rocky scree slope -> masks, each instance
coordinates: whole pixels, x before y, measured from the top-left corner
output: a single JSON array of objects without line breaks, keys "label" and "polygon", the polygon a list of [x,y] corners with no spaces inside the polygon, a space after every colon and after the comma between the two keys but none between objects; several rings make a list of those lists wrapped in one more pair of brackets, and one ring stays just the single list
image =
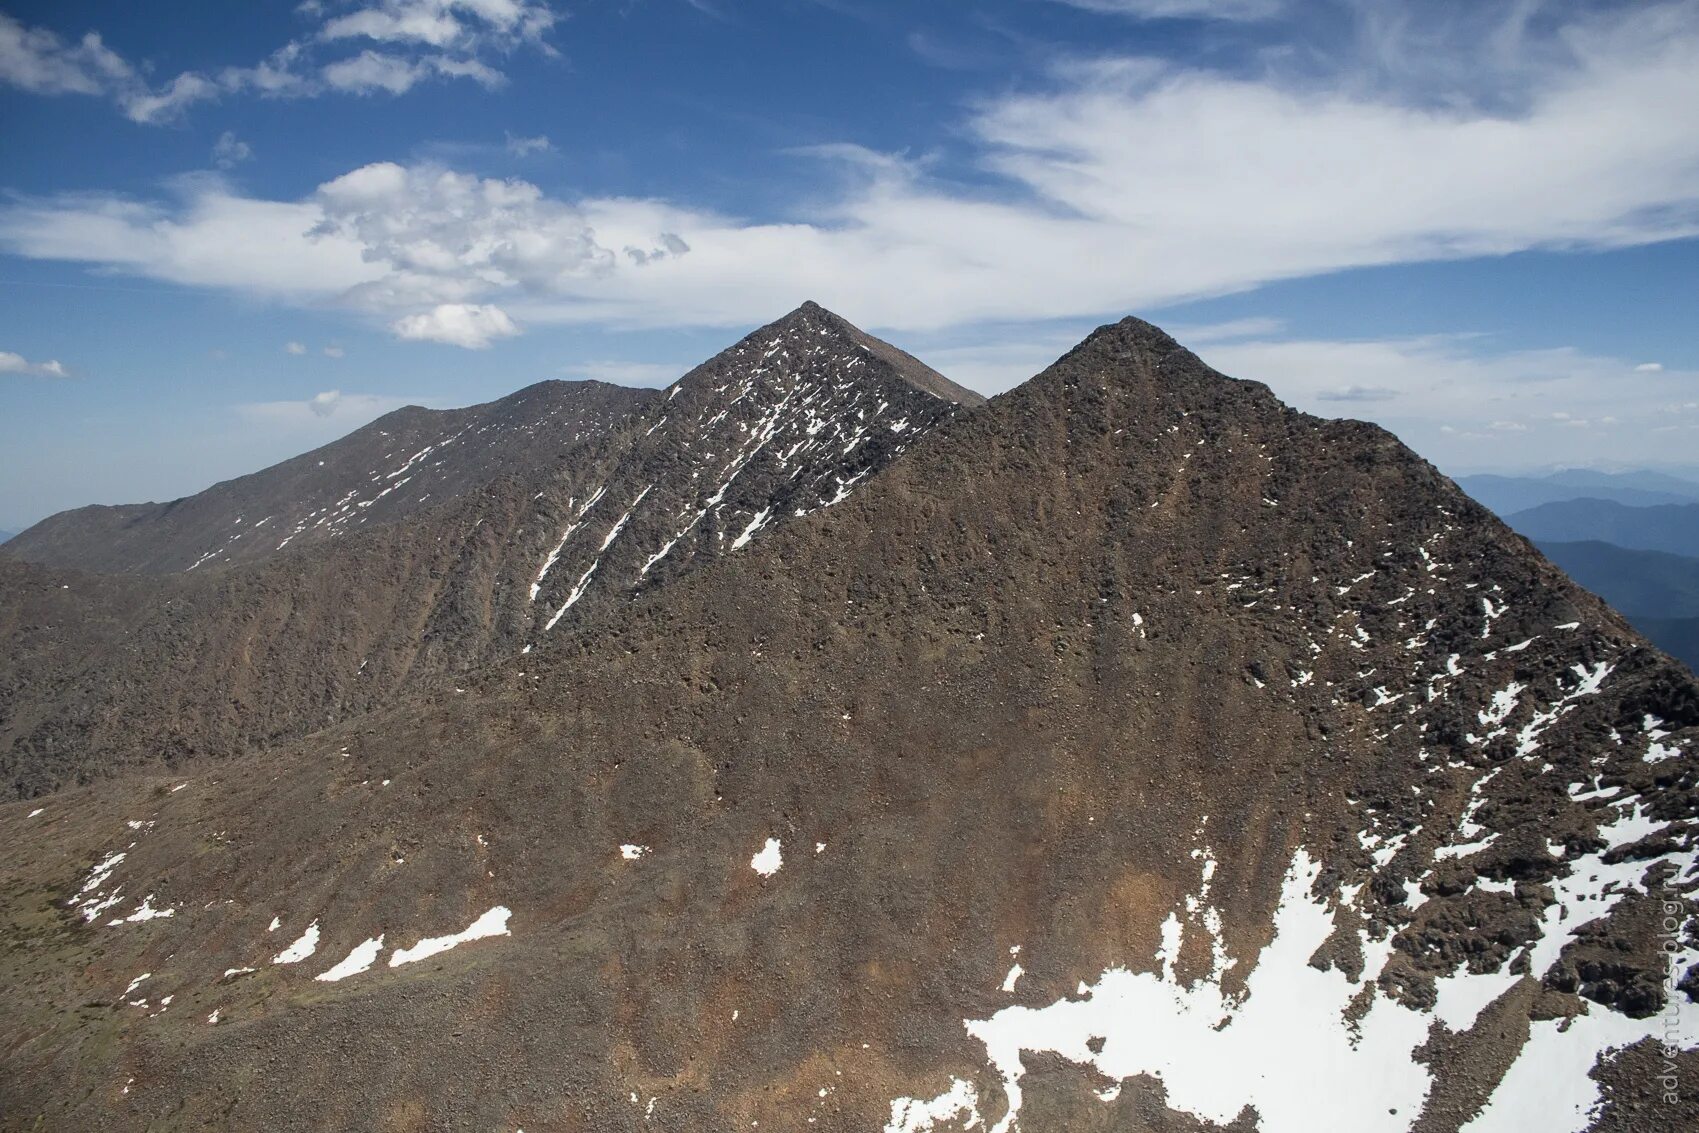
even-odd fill
[{"label": "rocky scree slope", "polygon": [[0,1122],[11,1128],[413,1129],[1236,1130],[1674,1130],[1692,1128],[1699,1085],[1693,970],[1699,697],[1692,678],[1381,429],[1287,411],[1263,386],[1222,378],[1147,323],[1105,327],[1031,383],[948,422],[847,500],[565,633],[555,647],[494,664],[429,698],[179,778],[127,777],[5,808],[1,971],[12,1000],[0,1027]]},{"label": "rocky scree slope", "polygon": [[53,515],[6,542],[4,553],[28,562],[99,573],[162,574],[263,559],[279,551],[410,517],[426,507],[475,490],[504,474],[533,475],[555,464],[563,452],[608,434],[659,396],[659,391],[592,382],[545,381],[484,405],[438,411],[411,405],[388,414],[337,441],[274,466],[172,502],[86,507]]},{"label": "rocky scree slope", "polygon": [[157,577],[91,575],[0,558],[0,772],[11,791],[27,797],[125,765],[223,755],[300,736],[501,657],[520,654],[715,557],[736,552],[793,517],[840,503],[920,436],[980,398],[811,303],[747,337],[606,428],[564,447],[553,464],[508,474],[407,517],[240,563]]},{"label": "rocky scree slope", "polygon": [[686,571],[696,559],[742,548],[769,526],[841,503],[862,483],[958,409],[983,404],[984,399],[811,302],[697,367],[672,387],[644,430],[622,453],[607,477],[568,497],[554,519],[561,532],[530,583],[540,635],[553,630],[591,593],[631,596]]}]

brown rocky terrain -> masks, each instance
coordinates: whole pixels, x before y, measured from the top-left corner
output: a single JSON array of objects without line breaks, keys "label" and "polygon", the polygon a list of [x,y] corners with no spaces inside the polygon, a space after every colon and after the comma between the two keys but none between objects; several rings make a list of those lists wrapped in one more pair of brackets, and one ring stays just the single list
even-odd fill
[{"label": "brown rocky terrain", "polygon": [[7,541],[5,553],[30,563],[102,573],[162,574],[263,559],[291,546],[299,547],[409,517],[430,506],[482,487],[502,474],[538,474],[558,463],[564,454],[602,438],[657,399],[661,392],[590,381],[545,381],[491,403],[439,412],[412,405],[391,413],[337,441],[254,474],[221,483],[193,496],[165,503],[83,507],[52,516]]},{"label": "brown rocky terrain", "polygon": [[[456,491],[397,520],[330,532],[303,544],[163,577],[103,576],[0,559],[0,641],[0,768],[10,789],[26,796],[123,766],[224,755],[293,738],[527,647],[722,554],[733,553],[790,518],[834,505],[960,406],[984,400],[810,303],[693,370],[667,390],[605,397],[606,387],[530,390],[493,404],[523,421],[543,398],[633,407],[591,429],[587,409],[549,463],[528,439],[523,461],[465,458],[486,434],[536,436],[538,429],[461,417],[400,415],[466,434],[436,463],[416,462],[421,477],[456,477]],[[324,450],[337,470],[360,469],[354,480],[325,481],[320,493],[346,493],[366,483],[367,448],[393,415]],[[173,520],[133,521],[136,542],[172,546],[179,562],[201,544],[177,545]],[[248,492],[283,492],[303,458],[235,483]],[[172,506],[197,515],[222,514],[230,484]],[[86,509],[38,526],[71,532]],[[465,486],[475,467],[502,471],[475,489]],[[99,544],[100,521],[71,544]]]},{"label": "brown rocky terrain", "polygon": [[[767,469],[791,518],[736,553],[708,555],[659,587],[636,586],[629,567],[668,527],[646,533],[599,602],[537,634],[534,614],[444,684],[408,686],[318,731],[177,771],[136,770],[1,809],[0,950],[10,1007],[0,1026],[0,1126],[20,1129],[995,1130],[1689,1130],[1699,1118],[1693,899],[1699,816],[1699,692],[1693,678],[1382,429],[1291,412],[1260,385],[1223,378],[1149,324],[1130,320],[1102,329],[1043,374],[978,410],[950,413],[833,507],[815,508],[839,471]],[[31,572],[31,609],[84,619],[74,638],[118,644],[156,592],[115,585],[85,603]],[[459,503],[467,546],[504,547],[519,523],[499,485]],[[567,522],[622,457],[572,472],[550,502]],[[761,509],[749,499],[693,540],[699,551],[735,541]],[[656,515],[688,521],[695,496],[675,488]],[[715,380],[757,364],[758,331]],[[528,576],[506,578],[528,607]]]}]

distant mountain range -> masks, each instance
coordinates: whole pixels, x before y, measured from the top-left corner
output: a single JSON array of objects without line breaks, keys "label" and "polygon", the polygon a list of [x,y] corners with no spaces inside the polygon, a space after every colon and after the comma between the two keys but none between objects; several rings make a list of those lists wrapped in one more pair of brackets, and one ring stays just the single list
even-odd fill
[{"label": "distant mountain range", "polygon": [[1542,552],[1582,586],[1608,597],[1614,607],[1633,618],[1639,616],[1670,618],[1699,617],[1699,559],[1660,551],[1635,550],[1598,541],[1566,542],[1535,541]]},{"label": "distant mountain range", "polygon": [[1505,516],[1507,523],[1536,542],[1569,542],[1600,541],[1627,548],[1662,552],[1693,557],[1699,555],[1699,503],[1634,506],[1596,498],[1579,498],[1540,505]]},{"label": "distant mountain range", "polygon": [[1580,584],[1605,598],[1660,648],[1699,670],[1699,483],[1656,471],[1604,472],[1574,469],[1537,477],[1482,475],[1460,477],[1458,484],[1495,511]]},{"label": "distant mountain range", "polygon": [[1485,474],[1461,477],[1458,482],[1469,494],[1502,516],[1550,503],[1569,501],[1584,497],[1611,501],[1633,507],[1699,502],[1699,486],[1661,473],[1649,472],[1608,473],[1585,470],[1568,470],[1543,477],[1517,477]]},{"label": "distant mountain range", "polygon": [[196,495],[168,502],[84,507],[56,514],[17,535],[6,550],[25,561],[109,573],[161,574],[251,561],[410,516],[506,475],[525,475],[553,465],[568,453],[586,453],[619,431],[637,411],[659,399],[662,391],[591,382],[545,381],[488,404],[442,411],[410,406],[395,411],[330,444],[261,471],[220,483]]},{"label": "distant mountain range", "polygon": [[5,530],[0,530],[0,543],[4,543],[10,540],[17,533]]}]

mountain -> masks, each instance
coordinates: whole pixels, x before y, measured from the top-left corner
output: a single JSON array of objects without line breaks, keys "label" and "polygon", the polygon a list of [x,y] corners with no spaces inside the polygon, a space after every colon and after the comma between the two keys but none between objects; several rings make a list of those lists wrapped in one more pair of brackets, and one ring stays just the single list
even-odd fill
[{"label": "mountain", "polygon": [[[0,748],[0,771],[11,790],[26,796],[137,763],[227,755],[294,738],[535,645],[721,555],[736,553],[766,531],[849,498],[875,472],[958,409],[984,400],[811,303],[741,341],[600,431],[565,444],[554,463],[525,468],[492,457],[502,476],[388,522],[359,525],[224,567],[184,570],[162,577],[102,576],[0,558]],[[44,523],[66,547],[98,547],[105,513],[81,528],[87,509]],[[137,519],[135,547],[169,548],[179,564],[200,544],[180,545],[169,518]],[[211,515],[214,502],[192,497],[181,510]],[[280,481],[275,469],[250,480]]]},{"label": "mountain", "polygon": [[1636,486],[1654,474],[1618,474],[1572,471],[1539,478],[1502,476],[1486,474],[1460,477],[1457,482],[1470,495],[1502,516],[1546,504],[1584,498],[1602,499],[1633,507],[1688,503],[1699,500],[1699,485],[1688,485],[1673,478],[1651,479],[1653,483],[1674,482],[1671,486],[1654,489]]},{"label": "mountain", "polygon": [[1699,617],[1661,617],[1653,615],[1636,615],[1631,619],[1636,628],[1661,649],[1684,662],[1692,670],[1699,673]]},{"label": "mountain", "polygon": [[[840,502],[764,525],[734,554],[698,537],[693,568],[652,587],[621,575],[529,645],[304,737],[165,774],[144,767],[0,809],[0,981],[0,1122],[13,1129],[935,1130],[1679,1130],[1699,1117],[1698,941],[1690,912],[1699,833],[1699,685],[1476,503],[1378,427],[1292,412],[1261,385],[1222,377],[1151,325],[1130,319],[1101,329],[1042,374],[985,406],[952,408]],[[100,624],[121,625],[139,590],[112,590]],[[590,499],[614,456],[556,501]],[[771,349],[759,332],[722,382]],[[487,538],[503,546],[515,528],[498,514]],[[331,555],[380,528],[302,554]],[[831,484],[809,470],[774,481]]]},{"label": "mountain", "polygon": [[1699,500],[1699,481],[1689,476],[1682,476],[1646,469],[1616,472],[1577,468],[1556,471],[1546,477],[1550,482],[1583,489],[1623,489],[1667,493],[1691,500]]},{"label": "mountain", "polygon": [[254,474],[222,483],[196,495],[167,503],[86,507],[54,515],[13,538],[5,552],[26,562],[104,573],[169,573],[262,559],[292,545],[297,547],[400,519],[480,487],[502,474],[536,474],[558,462],[564,453],[602,438],[661,397],[661,391],[590,382],[549,381],[530,386],[496,402],[440,412],[412,406],[395,411],[333,443]]},{"label": "mountain", "polygon": [[1699,619],[1699,559],[1652,551],[1630,550],[1599,542],[1539,543],[1539,549],[1579,584],[1598,594],[1627,616],[1637,629],[1655,644],[1699,672],[1699,649],[1695,649],[1694,619]]},{"label": "mountain", "polygon": [[1538,542],[1539,549],[1580,584],[1603,597],[1619,610],[1630,616],[1641,614],[1666,617],[1699,617],[1699,559],[1656,551],[1632,550],[1597,541],[1568,543]]},{"label": "mountain", "polygon": [[1508,515],[1505,522],[1531,539],[1540,542],[1603,542],[1630,549],[1657,551],[1699,558],[1699,503],[1632,507],[1610,501],[1584,498],[1542,505]]}]

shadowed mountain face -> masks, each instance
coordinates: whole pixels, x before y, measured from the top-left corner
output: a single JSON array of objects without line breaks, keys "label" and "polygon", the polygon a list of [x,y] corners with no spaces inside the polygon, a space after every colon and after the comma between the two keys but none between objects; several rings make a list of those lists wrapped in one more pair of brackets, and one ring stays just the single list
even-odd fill
[{"label": "shadowed mountain face", "polygon": [[1629,506],[1611,501],[1583,498],[1545,504],[1506,516],[1506,522],[1530,538],[1545,543],[1596,541],[1631,549],[1655,551],[1699,558],[1699,503]]},{"label": "shadowed mountain face", "polygon": [[1543,543],[1538,544],[1541,551],[1578,583],[1605,598],[1654,643],[1695,670],[1699,668],[1699,559],[1655,551],[1633,550],[1599,542]]},{"label": "shadowed mountain face", "polygon": [[531,386],[496,402],[441,412],[411,406],[389,414],[334,443],[254,474],[219,484],[196,495],[168,503],[86,507],[54,515],[7,542],[7,554],[44,565],[105,573],[163,574],[259,560],[290,546],[302,546],[401,519],[480,487],[503,474],[536,475],[576,449],[600,440],[662,395],[660,391],[589,382],[548,381]]},{"label": "shadowed mountain face", "polygon": [[[10,789],[27,796],[129,764],[224,755],[293,738],[534,645],[720,555],[734,553],[791,518],[841,503],[907,446],[962,407],[984,400],[810,303],[692,371],[667,391],[627,391],[639,405],[597,431],[578,423],[552,462],[488,462],[505,474],[397,521],[357,526],[222,568],[213,564],[163,577],[95,576],[0,559],[0,764]],[[335,461],[360,469],[357,484],[383,492],[365,471],[375,425],[321,452],[352,446]],[[101,526],[77,527],[87,509],[46,522],[79,544],[98,545]],[[473,430],[436,446],[457,461],[485,436]],[[227,485],[174,506],[211,515]],[[300,459],[247,479],[272,485]],[[421,476],[440,476],[428,455],[413,461]],[[520,433],[529,452],[533,434],[509,424],[498,435]],[[162,531],[163,520],[137,521],[136,531]],[[533,404],[524,391],[507,402]],[[323,491],[350,492],[340,480]]]},{"label": "shadowed mountain face", "polygon": [[[1106,326],[1037,379],[979,409],[950,412],[836,505],[814,507],[841,472],[774,464],[766,497],[790,513],[734,553],[702,556],[750,526],[742,514],[721,514],[688,572],[635,594],[626,568],[542,634],[529,613],[505,655],[421,694],[290,743],[168,777],[132,774],[3,809],[4,837],[0,1121],[17,1128],[695,1130],[1210,1129],[1413,1131],[1689,1129],[1699,1091],[1691,905],[1699,812],[1699,687],[1598,602],[1381,429],[1287,411],[1263,386],[1223,378],[1147,323]],[[749,435],[788,418],[790,389],[835,390],[845,361],[761,391]],[[566,519],[625,457],[564,476],[549,500]],[[518,527],[487,494],[478,538],[504,548]],[[90,631],[127,624],[127,591],[112,591]],[[1682,1104],[1660,1100],[1665,1033]],[[691,494],[676,488],[658,516],[689,522]],[[505,581],[529,609],[529,575]]]}]

